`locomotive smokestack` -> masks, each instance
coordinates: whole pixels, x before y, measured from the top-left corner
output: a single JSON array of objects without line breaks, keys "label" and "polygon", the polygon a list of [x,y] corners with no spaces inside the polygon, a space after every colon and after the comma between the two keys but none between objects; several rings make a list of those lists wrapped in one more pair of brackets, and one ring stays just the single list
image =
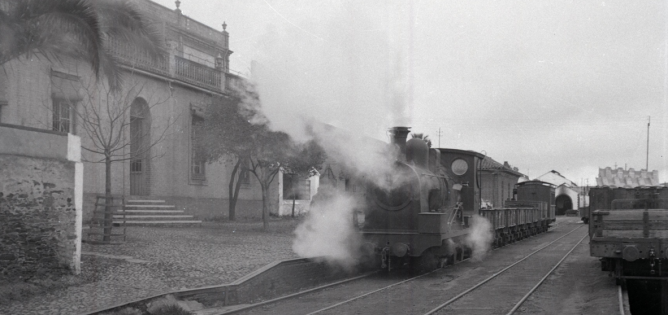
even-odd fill
[{"label": "locomotive smokestack", "polygon": [[410,132],[410,127],[393,127],[389,129],[389,130],[392,136],[391,138],[391,142],[392,144],[396,144],[400,149],[401,154],[405,157],[406,149],[406,145],[407,137]]}]

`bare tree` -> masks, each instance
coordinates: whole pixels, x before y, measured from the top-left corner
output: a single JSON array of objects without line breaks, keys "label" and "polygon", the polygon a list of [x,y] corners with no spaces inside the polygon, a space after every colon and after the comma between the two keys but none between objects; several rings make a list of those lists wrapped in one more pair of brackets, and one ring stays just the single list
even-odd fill
[{"label": "bare tree", "polygon": [[238,99],[233,97],[216,99],[206,110],[205,119],[199,124],[195,126],[197,135],[196,142],[198,156],[208,161],[214,161],[226,159],[235,163],[229,183],[230,208],[229,219],[234,220],[234,209],[238,195],[239,183],[238,172],[250,172],[258,181],[262,190],[263,208],[262,215],[264,229],[268,227],[269,209],[269,188],[276,176],[281,170],[306,176],[311,169],[318,169],[326,158],[324,150],[313,141],[302,144],[295,143],[288,134],[270,130],[259,107],[259,100],[253,95],[245,99]]},{"label": "bare tree", "polygon": [[[165,152],[153,149],[159,144],[165,140],[171,127],[178,119],[180,115],[163,121],[161,128],[149,127],[142,127],[148,125],[143,120],[150,120],[150,113],[166,103],[171,97],[171,90],[166,82],[163,90],[146,89],[146,80],[130,75],[133,80],[123,83],[126,88],[120,89],[92,80],[87,82],[73,81],[68,81],[68,86],[53,87],[61,89],[74,89],[83,93],[80,101],[61,101],[58,105],[60,111],[67,110],[75,122],[67,122],[73,126],[56,125],[63,123],[53,119],[53,129],[57,130],[66,127],[70,132],[76,126],[77,133],[85,138],[82,142],[82,149],[90,153],[83,156],[84,162],[97,163],[105,163],[105,195],[108,201],[112,194],[112,163],[130,160],[131,164],[144,163],[163,156]],[[106,205],[105,210],[105,220],[104,241],[109,241],[109,235],[111,231],[112,209]],[[48,107],[56,115],[54,107]]]},{"label": "bare tree", "polygon": [[212,102],[205,110],[206,119],[202,120],[194,125],[196,137],[195,142],[197,158],[210,162],[221,161],[233,165],[232,172],[228,181],[228,219],[233,222],[236,217],[236,206],[242,182],[241,180],[247,173],[248,158],[251,151],[251,136],[263,126],[250,123],[251,117],[240,108],[241,99],[231,96],[229,97],[215,97]]},{"label": "bare tree", "polygon": [[294,151],[292,157],[287,160],[287,164],[284,168],[283,173],[290,176],[290,185],[292,197],[292,210],[291,216],[295,217],[295,207],[297,195],[300,191],[298,183],[295,179],[307,179],[319,174],[319,171],[322,165],[327,158],[325,151],[316,140],[310,140],[300,144],[295,144],[292,150]]}]

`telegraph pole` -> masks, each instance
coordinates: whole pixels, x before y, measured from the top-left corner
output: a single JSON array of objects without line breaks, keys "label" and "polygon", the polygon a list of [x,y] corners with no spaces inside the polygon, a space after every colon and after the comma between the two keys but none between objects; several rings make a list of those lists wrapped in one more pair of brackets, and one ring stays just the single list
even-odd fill
[{"label": "telegraph pole", "polygon": [[648,116],[647,133],[647,143],[646,160],[646,171],[649,172],[648,164],[649,146],[649,133],[651,118],[651,116]]},{"label": "telegraph pole", "polygon": [[438,136],[438,148],[442,147],[441,146],[441,142],[440,144],[442,134],[440,126],[437,134]]}]

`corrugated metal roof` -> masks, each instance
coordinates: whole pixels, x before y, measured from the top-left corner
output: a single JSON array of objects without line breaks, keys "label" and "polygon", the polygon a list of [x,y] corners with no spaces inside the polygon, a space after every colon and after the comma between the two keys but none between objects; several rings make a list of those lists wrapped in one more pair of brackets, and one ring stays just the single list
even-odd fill
[{"label": "corrugated metal roof", "polygon": [[613,169],[609,167],[604,168],[599,168],[599,175],[596,179],[598,186],[618,187],[631,188],[647,186],[659,186],[660,184],[658,171],[647,172],[647,170],[642,169],[638,172],[632,168],[626,170],[622,168]]}]

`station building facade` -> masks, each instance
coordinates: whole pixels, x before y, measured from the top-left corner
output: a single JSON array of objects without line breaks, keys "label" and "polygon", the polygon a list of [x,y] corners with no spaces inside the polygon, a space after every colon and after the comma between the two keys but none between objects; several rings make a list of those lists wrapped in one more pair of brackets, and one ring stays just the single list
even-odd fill
[{"label": "station building facade", "polygon": [[513,189],[523,175],[516,167],[513,167],[506,161],[502,164],[496,161],[487,155],[482,161],[480,166],[481,196],[485,207],[493,208],[494,207],[502,207],[505,200],[511,200],[513,197]]},{"label": "station building facade", "polygon": [[[138,53],[127,43],[115,42],[111,46],[112,54],[121,61],[124,74],[123,95],[131,96],[131,105],[128,111],[130,126],[124,129],[122,139],[128,143],[119,153],[128,158],[111,164],[112,194],[128,196],[134,199],[163,199],[192,214],[204,218],[227,217],[227,186],[232,167],[223,162],[207,163],[196,160],[192,147],[193,135],[192,125],[201,118],[201,110],[216,96],[233,97],[245,79],[229,71],[229,35],[223,22],[221,31],[211,28],[182,14],[179,9],[170,9],[148,0],[132,2],[153,22],[165,38],[167,50],[162,59],[149,59]],[[92,146],[92,135],[83,127],[77,112],[90,102],[104,102],[106,82],[97,82],[88,64],[64,58],[58,63],[33,55],[30,59],[23,57],[4,64],[0,72],[0,123],[50,130],[81,136],[82,147]],[[102,155],[83,150],[82,157],[84,164],[84,221],[93,207],[95,195],[105,193],[105,164],[100,162]],[[242,187],[237,205],[237,217],[258,218],[261,214],[262,205],[260,187],[250,175],[244,174]],[[156,144],[138,155],[132,152],[143,145],[136,138],[137,129],[149,135],[147,143]],[[277,207],[281,179],[273,183],[272,206]]]}]

